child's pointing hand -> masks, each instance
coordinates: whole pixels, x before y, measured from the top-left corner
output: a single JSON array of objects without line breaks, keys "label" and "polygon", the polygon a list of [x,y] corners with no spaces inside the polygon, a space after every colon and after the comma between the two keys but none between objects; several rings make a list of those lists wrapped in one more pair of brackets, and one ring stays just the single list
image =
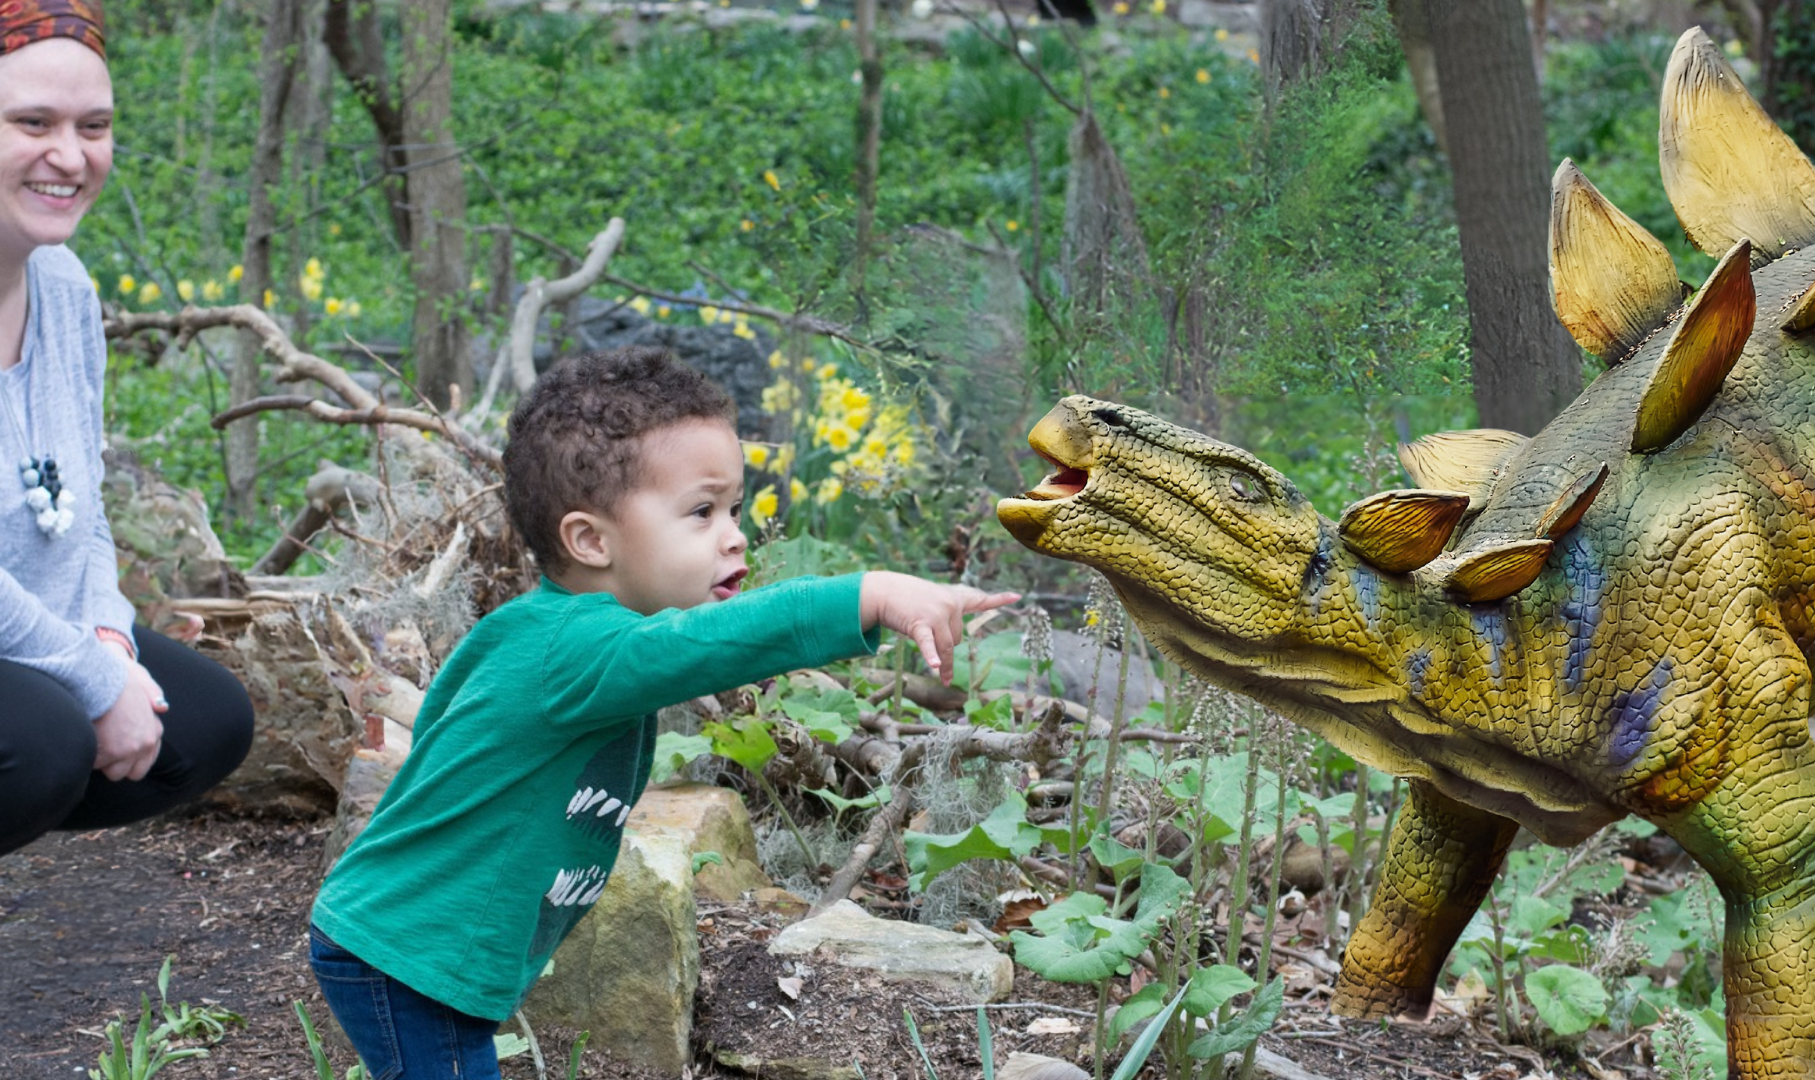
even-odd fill
[{"label": "child's pointing hand", "polygon": [[865,573],[861,593],[861,616],[865,630],[878,624],[912,639],[931,670],[947,685],[951,682],[954,644],[963,636],[963,615],[1002,607],[1021,598],[1016,592],[986,593],[973,587],[943,584],[904,574],[882,571]]}]

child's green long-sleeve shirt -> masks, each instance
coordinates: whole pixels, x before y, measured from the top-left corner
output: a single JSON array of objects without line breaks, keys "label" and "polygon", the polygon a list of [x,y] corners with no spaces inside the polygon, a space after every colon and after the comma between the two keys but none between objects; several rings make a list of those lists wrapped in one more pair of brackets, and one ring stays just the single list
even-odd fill
[{"label": "child's green long-sleeve shirt", "polygon": [[656,709],[788,671],[874,651],[876,640],[860,623],[861,575],[786,581],[718,603],[642,617],[606,594],[574,594],[548,581],[481,620],[450,656],[424,697],[411,752],[370,821],[323,883],[312,917],[324,932],[368,963],[419,992],[471,1015],[502,1020],[511,1015],[554,950],[601,893],[617,857],[624,821],[648,780],[656,736]]}]

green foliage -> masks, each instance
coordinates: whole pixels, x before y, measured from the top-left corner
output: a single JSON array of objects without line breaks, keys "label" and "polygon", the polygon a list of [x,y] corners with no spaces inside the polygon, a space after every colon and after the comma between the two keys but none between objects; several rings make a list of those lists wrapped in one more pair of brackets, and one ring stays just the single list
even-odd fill
[{"label": "green foliage", "polygon": [[[328,1057],[319,1034],[302,1002],[296,999],[293,1007],[301,1027],[317,1080],[336,1080],[332,1064]],[[362,1062],[348,1068],[342,1080],[368,1080],[368,1074]]]},{"label": "green foliage", "polygon": [[1018,930],[1011,933],[1016,961],[1048,979],[1060,982],[1099,984],[1118,973],[1126,974],[1128,962],[1144,951],[1189,894],[1189,883],[1162,864],[1143,866],[1132,919],[1117,919],[1106,914],[1107,902],[1097,894],[1073,893],[1029,917],[1037,935]]},{"label": "green foliage", "polygon": [[1011,792],[997,808],[980,823],[961,833],[939,835],[906,830],[902,837],[911,874],[911,885],[917,891],[924,891],[929,883],[941,873],[971,859],[1011,859],[1031,853],[1049,834],[1026,820],[1027,802],[1019,792]]},{"label": "green foliage", "polygon": [[97,1067],[88,1070],[90,1080],[149,1080],[169,1064],[190,1058],[207,1056],[208,1050],[199,1047],[173,1048],[170,1044],[174,1033],[168,1025],[152,1026],[152,1012],[148,996],[141,994],[141,1014],[130,1038],[123,1034],[121,1020],[110,1021],[104,1030],[105,1047],[98,1058]]},{"label": "green foliage", "polygon": [[1554,964],[1534,970],[1525,978],[1525,991],[1539,1016],[1550,1029],[1562,1036],[1578,1035],[1605,1017],[1609,996],[1601,981],[1589,972],[1564,964]]},{"label": "green foliage", "polygon": [[1257,994],[1248,1009],[1228,1023],[1219,1024],[1209,1033],[1192,1042],[1187,1049],[1187,1054],[1193,1058],[1214,1060],[1228,1053],[1244,1050],[1255,1043],[1273,1024],[1283,1008],[1284,980],[1276,978],[1270,980]]}]

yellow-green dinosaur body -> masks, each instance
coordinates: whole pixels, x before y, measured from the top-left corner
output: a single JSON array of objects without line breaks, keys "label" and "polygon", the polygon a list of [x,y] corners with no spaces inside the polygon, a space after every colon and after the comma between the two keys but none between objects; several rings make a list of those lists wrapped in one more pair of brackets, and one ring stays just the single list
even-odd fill
[{"label": "yellow-green dinosaur body", "polygon": [[[1811,657],[1815,652],[1815,316],[1815,166],[1783,181],[1770,137],[1721,118],[1738,80],[1695,30],[1679,44],[1665,95],[1665,183],[1692,238],[1727,257],[1688,303],[1655,254],[1567,163],[1558,171],[1552,275],[1564,324],[1615,364],[1538,436],[1464,432],[1420,441],[1401,454],[1424,489],[1381,493],[1332,521],[1319,515],[1284,477],[1246,452],[1113,403],[1067,397],[1034,431],[1031,442],[1059,469],[1027,498],[1003,500],[1000,520],[1030,548],[1097,567],[1114,582],[1137,623],[1163,651],[1216,683],[1264,700],[1358,758],[1412,780],[1372,910],[1350,940],[1334,1008],[1361,1016],[1425,1012],[1444,958],[1490,886],[1518,824],[1551,843],[1573,844],[1629,813],[1658,824],[1711,872],[1729,906],[1725,964],[1731,1077],[1815,1077],[1815,749],[1811,745]],[[1716,128],[1775,189],[1756,194],[1757,181],[1708,167],[1706,146],[1672,147],[1698,127]],[[1615,255],[1582,269],[1583,244],[1613,244]],[[1709,209],[1709,189],[1737,202],[1737,209]]]}]

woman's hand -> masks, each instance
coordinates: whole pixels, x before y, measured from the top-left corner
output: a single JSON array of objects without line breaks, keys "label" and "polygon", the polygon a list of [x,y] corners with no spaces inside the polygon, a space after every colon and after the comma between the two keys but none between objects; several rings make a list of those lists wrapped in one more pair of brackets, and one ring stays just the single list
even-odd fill
[{"label": "woman's hand", "polygon": [[963,615],[1001,607],[1019,599],[1019,593],[986,593],[971,587],[936,583],[906,574],[878,571],[864,574],[861,590],[862,621],[866,629],[877,624],[912,638],[932,672],[945,684],[951,683],[953,648],[963,634]]},{"label": "woman's hand", "polygon": [[94,768],[113,781],[142,779],[153,765],[160,749],[163,729],[158,714],[169,710],[164,694],[148,670],[134,660],[125,648],[114,642],[104,642],[106,646],[116,652],[127,666],[126,684],[118,699],[94,724],[97,746]]}]

